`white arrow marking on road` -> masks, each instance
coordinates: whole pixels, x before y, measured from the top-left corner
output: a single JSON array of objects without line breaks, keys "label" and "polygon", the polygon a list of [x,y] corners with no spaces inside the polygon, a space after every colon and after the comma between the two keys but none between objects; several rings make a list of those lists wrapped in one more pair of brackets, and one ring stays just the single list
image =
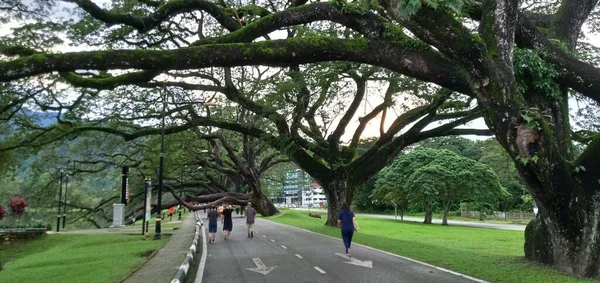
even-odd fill
[{"label": "white arrow marking on road", "polygon": [[248,270],[260,273],[264,275],[266,275],[275,269],[278,266],[268,267],[258,258],[252,258],[256,266],[256,268],[247,268]]},{"label": "white arrow marking on road", "polygon": [[372,268],[372,261],[361,261],[355,258],[349,258],[345,255],[340,253],[334,253],[337,255],[343,258],[351,260],[348,262],[344,262],[346,263],[369,268]]}]

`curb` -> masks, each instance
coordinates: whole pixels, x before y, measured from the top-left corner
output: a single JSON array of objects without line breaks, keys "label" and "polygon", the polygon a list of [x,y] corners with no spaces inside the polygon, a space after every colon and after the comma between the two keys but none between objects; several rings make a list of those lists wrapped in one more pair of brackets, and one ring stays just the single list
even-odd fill
[{"label": "curb", "polygon": [[[197,251],[197,246],[201,229],[203,232],[203,223],[198,213],[194,211],[194,215],[196,219],[195,234],[192,243],[186,256],[179,268],[175,276],[171,281],[171,283],[178,283],[185,282],[187,278],[190,265],[194,263],[195,255]],[[205,253],[205,249],[203,249],[203,254]]]},{"label": "curb", "polygon": [[[426,266],[444,272],[473,281],[479,283],[491,283],[488,281],[457,272],[444,268],[440,267],[414,259],[402,256],[365,245],[364,244],[352,243],[354,245],[361,246],[361,247],[379,252],[392,256],[406,260],[411,262]],[[280,223],[267,219],[261,218],[261,220],[268,221],[272,223],[285,226],[313,234],[332,239],[339,241],[341,241],[341,239],[327,235],[322,234],[301,228],[285,224]]]},{"label": "curb", "polygon": [[202,245],[202,253],[200,263],[199,263],[194,283],[201,283],[203,278],[203,275],[206,263],[207,253],[207,243],[205,229],[203,225],[202,224],[201,229],[203,242]]}]

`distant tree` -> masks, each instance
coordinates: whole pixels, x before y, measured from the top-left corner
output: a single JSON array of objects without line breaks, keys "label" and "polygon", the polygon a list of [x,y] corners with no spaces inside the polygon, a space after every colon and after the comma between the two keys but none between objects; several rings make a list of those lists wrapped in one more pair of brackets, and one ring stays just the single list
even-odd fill
[{"label": "distant tree", "polygon": [[443,225],[447,225],[448,212],[451,206],[459,201],[481,203],[490,206],[497,206],[498,200],[506,192],[500,184],[496,175],[489,167],[471,159],[460,156],[448,150],[439,150],[426,148],[413,151],[396,159],[390,166],[385,168],[376,183],[379,194],[389,201],[420,201],[424,202],[426,213],[424,223],[431,223],[432,217],[432,203],[437,200],[442,202],[444,214]]}]

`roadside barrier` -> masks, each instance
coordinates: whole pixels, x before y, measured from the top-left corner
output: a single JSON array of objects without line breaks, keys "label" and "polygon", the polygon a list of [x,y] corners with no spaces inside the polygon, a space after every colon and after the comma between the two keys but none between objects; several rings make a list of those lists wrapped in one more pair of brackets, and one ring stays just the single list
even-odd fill
[{"label": "roadside barrier", "polygon": [[[203,221],[201,219],[199,212],[195,211],[194,214],[196,220],[195,229],[195,234],[191,245],[187,254],[180,267],[171,283],[178,283],[185,282],[187,278],[189,271],[191,265],[195,263],[196,256],[198,243],[202,232]],[[204,235],[201,236],[204,237]]]}]

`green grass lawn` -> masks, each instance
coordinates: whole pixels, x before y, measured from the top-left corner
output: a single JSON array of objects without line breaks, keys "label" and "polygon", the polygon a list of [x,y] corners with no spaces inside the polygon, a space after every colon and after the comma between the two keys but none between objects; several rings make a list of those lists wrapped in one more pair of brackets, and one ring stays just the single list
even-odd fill
[{"label": "green grass lawn", "polygon": [[0,261],[5,263],[4,270],[0,271],[0,282],[112,282],[119,281],[148,259],[149,255],[164,244],[169,236],[164,236],[161,241],[141,240],[139,235],[107,234],[84,234],[80,235],[52,234],[16,245],[2,246],[0,250]]},{"label": "green grass lawn", "polygon": [[[388,219],[380,219],[364,217],[357,217],[361,230],[353,237],[353,242],[379,249],[425,262],[493,282],[594,282],[596,281],[576,279],[563,275],[552,269],[525,261],[523,252],[524,236],[523,232],[505,230],[452,226],[430,225],[414,222],[405,222]],[[327,214],[323,213],[323,219],[308,217],[308,211],[297,211],[281,208],[282,214],[264,218],[270,220],[338,238],[341,238],[339,228],[323,226]]]}]

